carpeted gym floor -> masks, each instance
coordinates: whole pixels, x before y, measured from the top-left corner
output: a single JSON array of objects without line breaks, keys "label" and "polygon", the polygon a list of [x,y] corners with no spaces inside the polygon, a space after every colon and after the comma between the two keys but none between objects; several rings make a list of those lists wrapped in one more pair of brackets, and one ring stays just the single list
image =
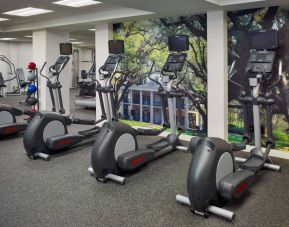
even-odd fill
[{"label": "carpeted gym floor", "polygon": [[[235,222],[231,223],[215,216],[205,219],[199,216],[193,215],[188,207],[179,205],[175,200],[176,193],[186,195],[186,177],[192,154],[180,152],[174,152],[147,165],[140,171],[128,178],[126,185],[122,186],[112,182],[105,184],[98,182],[88,174],[87,169],[90,164],[90,157],[91,147],[85,147],[53,158],[48,162],[40,160],[31,160],[26,157],[22,142],[22,137],[0,140],[0,226],[8,227],[13,226],[62,226],[85,226],[110,227],[119,226],[123,227],[150,226],[263,226],[289,226],[289,161],[276,159],[273,160],[282,166],[282,170],[279,174],[265,170],[258,174],[256,185],[243,199],[225,207],[236,212]],[[73,107],[73,110],[77,116],[93,119],[94,111],[80,110]],[[17,104],[19,97],[10,97],[0,99],[0,103]],[[156,138],[141,137],[140,144],[157,140]],[[70,127],[70,131],[76,131],[86,127],[74,125]]]}]

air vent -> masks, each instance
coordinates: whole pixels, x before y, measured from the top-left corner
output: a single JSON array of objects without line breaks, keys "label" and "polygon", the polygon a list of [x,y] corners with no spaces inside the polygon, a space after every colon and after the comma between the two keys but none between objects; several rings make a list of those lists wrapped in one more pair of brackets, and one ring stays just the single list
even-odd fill
[{"label": "air vent", "polygon": [[206,145],[212,150],[214,151],[216,147],[215,147],[214,143],[213,143],[209,141],[207,141]]}]

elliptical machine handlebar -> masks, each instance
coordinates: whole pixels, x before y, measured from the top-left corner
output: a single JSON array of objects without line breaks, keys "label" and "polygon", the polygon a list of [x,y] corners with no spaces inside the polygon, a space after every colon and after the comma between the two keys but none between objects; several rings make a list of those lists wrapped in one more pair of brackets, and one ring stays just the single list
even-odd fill
[{"label": "elliptical machine handlebar", "polygon": [[45,76],[43,73],[43,71],[47,63],[46,61],[45,61],[40,71],[40,75],[45,78],[49,81],[50,81],[49,77]]},{"label": "elliptical machine handlebar", "polygon": [[237,72],[236,68],[235,70],[236,60],[234,60],[230,67],[228,74],[228,78],[230,82],[234,84],[238,87],[243,91],[245,90],[244,86],[237,82],[232,79],[233,77]]},{"label": "elliptical machine handlebar", "polygon": [[274,87],[281,81],[282,73],[283,64],[282,60],[279,60],[278,71],[278,76],[277,80],[273,83],[266,89],[266,93],[270,92],[268,91],[270,90]]},{"label": "elliptical machine handlebar", "polygon": [[50,77],[54,77],[55,75],[57,82],[59,79],[59,77],[61,70],[59,70],[55,69],[55,65],[53,65],[49,67],[49,72],[53,75]]}]

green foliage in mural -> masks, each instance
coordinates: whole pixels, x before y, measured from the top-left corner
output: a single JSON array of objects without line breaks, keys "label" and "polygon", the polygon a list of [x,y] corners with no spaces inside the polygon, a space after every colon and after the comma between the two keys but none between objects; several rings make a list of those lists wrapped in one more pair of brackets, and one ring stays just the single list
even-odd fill
[{"label": "green foliage in mural", "polygon": [[[207,127],[207,43],[207,23],[206,15],[195,15],[191,16],[187,16],[141,21],[130,21],[114,25],[114,39],[125,39],[125,48],[129,61],[128,69],[136,72],[148,67],[155,60],[155,71],[159,71],[164,63],[168,54],[167,43],[167,39],[170,35],[185,34],[189,36],[190,42],[190,50],[188,53],[188,69],[186,72],[186,79],[183,84],[182,88],[191,100],[190,104],[190,108],[199,112],[202,117],[204,129]],[[229,65],[233,60],[237,60],[236,68],[237,72],[233,79],[248,87],[248,81],[244,74],[249,54],[249,31],[257,29],[275,28],[279,30],[279,42],[282,48],[277,53],[278,57],[283,59],[285,63],[283,71],[289,72],[289,44],[286,38],[289,34],[289,20],[288,7],[269,7],[271,8],[253,9],[232,12],[228,12],[228,35]],[[283,95],[277,113],[274,118],[274,135],[277,137],[277,146],[288,146],[289,138],[287,135],[289,119],[287,93],[286,95],[287,81],[286,74],[284,74],[283,82],[277,85],[277,92]],[[231,136],[231,139],[237,138],[242,131],[243,124],[242,119],[242,110],[238,109],[229,109],[229,115],[230,131],[236,134]],[[240,89],[229,83],[229,104],[240,105],[235,101],[240,93]]]},{"label": "green foliage in mural", "polygon": [[130,62],[128,66],[131,70],[140,70],[140,68],[146,67],[154,61],[155,63],[155,71],[160,71],[169,53],[167,46],[167,40],[169,36],[181,34],[189,36],[190,44],[190,50],[188,53],[188,68],[186,72],[186,79],[181,87],[191,100],[190,105],[191,109],[196,109],[201,115],[204,122],[204,128],[207,128],[207,117],[206,104],[207,96],[206,92],[207,82],[207,61],[206,28],[206,15],[199,15],[197,16],[193,16],[168,18],[144,21],[133,21],[115,25],[114,36],[115,39],[121,39],[125,40],[125,46],[126,54]]}]

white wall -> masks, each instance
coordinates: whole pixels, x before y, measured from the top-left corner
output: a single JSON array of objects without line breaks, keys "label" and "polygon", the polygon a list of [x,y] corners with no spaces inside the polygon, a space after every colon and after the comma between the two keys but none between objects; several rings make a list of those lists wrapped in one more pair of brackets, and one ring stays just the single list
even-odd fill
[{"label": "white wall", "polygon": [[[92,54],[92,50],[90,49],[79,49],[79,80],[82,81],[81,76],[81,70],[86,70],[88,72],[90,69],[92,65],[93,61]],[[90,81],[90,79],[86,80],[89,81]]]},{"label": "white wall", "polygon": [[[27,69],[27,65],[32,59],[32,43],[16,42],[0,42],[0,55],[4,55],[14,64],[16,68],[23,68],[24,72],[25,76],[27,72],[26,67]],[[4,79],[12,78],[11,77],[11,76],[6,74],[9,70],[9,68],[7,64],[3,62],[0,61],[0,71],[4,77]],[[16,81],[14,80],[12,81],[7,83],[8,89],[9,90],[11,90],[13,86],[16,86]]]}]

